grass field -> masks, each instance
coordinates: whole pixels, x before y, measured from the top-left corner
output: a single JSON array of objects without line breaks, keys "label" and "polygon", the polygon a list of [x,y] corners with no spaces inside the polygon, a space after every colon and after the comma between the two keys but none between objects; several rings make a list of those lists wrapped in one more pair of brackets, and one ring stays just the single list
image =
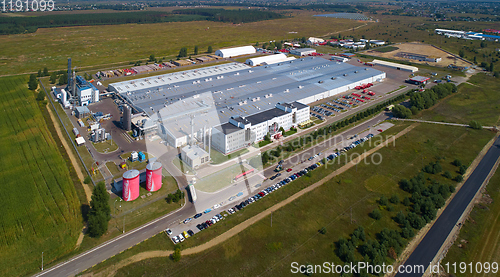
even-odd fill
[{"label": "grass field", "polygon": [[[474,208],[461,230],[459,235],[453,246],[449,250],[442,264],[449,263],[459,263],[464,262],[468,264],[472,262],[474,266],[479,262],[486,263],[498,262],[500,258],[500,245],[499,243],[500,237],[500,173],[498,169],[490,180],[482,199]],[[476,272],[470,275],[470,272],[463,274],[457,271],[456,276],[499,276],[496,274],[479,274]]]},{"label": "grass field", "polygon": [[498,92],[500,89],[500,83],[498,79],[484,74],[476,74],[470,78],[469,83],[464,83],[459,86],[458,93],[455,94],[437,104],[433,109],[424,111],[415,117],[428,120],[439,121],[444,121],[458,123],[468,124],[471,120],[475,120],[485,126],[495,126],[499,123],[500,109],[500,95]]},{"label": "grass field", "polygon": [[232,153],[227,155],[224,155],[220,152],[212,148],[211,151],[211,156],[212,164],[219,164],[227,161],[235,157],[237,157],[249,152],[249,150],[247,149],[243,149]]},{"label": "grass field", "polygon": [[24,275],[38,271],[41,263],[41,254],[43,250],[45,261],[49,262],[71,251],[74,247],[82,225],[82,220],[79,201],[66,163],[60,154],[58,148],[48,129],[38,105],[35,101],[35,94],[27,89],[27,76],[0,78],[0,110],[2,114],[0,121],[1,144],[0,151],[0,159],[2,166],[0,177],[2,184],[0,192],[3,198],[0,219],[1,232],[0,239],[0,276],[13,276]]},{"label": "grass field", "polygon": [[230,185],[233,181],[234,177],[248,170],[244,165],[240,164],[235,164],[203,178],[199,179],[195,185],[196,189],[207,192],[215,192]]},{"label": "grass field", "polygon": [[213,46],[214,51],[222,47],[250,44],[254,45],[258,41],[265,41],[295,38],[306,36],[320,36],[331,32],[349,29],[362,24],[356,21],[327,18],[313,17],[313,12],[301,11],[294,17],[274,20],[240,24],[220,23],[205,21],[196,22],[145,24],[132,24],[82,27],[70,27],[39,29],[36,33],[4,36],[0,36],[0,44],[4,46],[0,58],[0,72],[11,74],[26,72],[35,72],[46,65],[51,70],[59,70],[67,68],[67,58],[72,57],[73,66],[77,66],[81,70],[85,70],[85,66],[102,65],[135,61],[146,58],[152,53],[157,57],[173,58],[178,54],[180,47],[187,46],[190,55],[195,45],[199,46],[200,51],[206,51],[208,46]]},{"label": "grass field", "polygon": [[[418,172],[422,165],[434,160],[437,155],[444,157],[442,164],[444,170],[452,170],[451,161],[456,158],[461,159],[464,163],[469,164],[493,134],[487,130],[477,131],[460,128],[448,127],[444,128],[432,125],[423,124],[397,140],[395,146],[392,145],[379,151],[383,159],[381,165],[366,164],[362,163],[315,190],[299,198],[291,204],[273,213],[272,226],[270,217],[260,221],[245,230],[237,236],[207,251],[194,255],[182,257],[181,262],[173,263],[169,258],[154,258],[135,263],[119,270],[117,276],[135,276],[139,275],[158,276],[165,272],[172,276],[198,276],[204,272],[212,272],[220,276],[285,276],[290,269],[290,262],[296,261],[301,264],[312,263],[321,263],[325,261],[340,262],[333,252],[333,243],[341,236],[346,236],[361,224],[370,238],[384,227],[397,228],[391,218],[399,211],[406,208],[396,203],[394,212],[384,211],[382,220],[376,221],[366,215],[377,205],[375,201],[382,195],[390,196],[394,193],[399,194],[401,199],[408,194],[398,188],[397,183],[400,179],[412,176]],[[284,199],[340,166],[334,165],[329,168],[323,167],[315,171],[311,178],[303,177],[287,186],[208,229],[187,240],[181,247],[186,248],[203,243],[256,213]],[[408,125],[404,124],[389,129],[388,133],[397,132]],[[360,152],[372,147],[365,144],[352,151]],[[430,176],[444,183],[452,183],[441,176]],[[318,229],[326,227],[326,234],[319,234]],[[350,223],[350,210],[351,206],[354,223]],[[117,255],[112,261],[115,262],[122,259]],[[147,250],[172,248],[152,247]],[[462,152],[463,147],[467,147],[471,151]],[[130,255],[125,251],[122,258]],[[133,247],[130,251],[138,252]]]},{"label": "grass field", "polygon": [[112,140],[108,140],[96,143],[93,143],[94,148],[100,153],[109,153],[114,151],[118,149],[118,145],[111,139]]}]

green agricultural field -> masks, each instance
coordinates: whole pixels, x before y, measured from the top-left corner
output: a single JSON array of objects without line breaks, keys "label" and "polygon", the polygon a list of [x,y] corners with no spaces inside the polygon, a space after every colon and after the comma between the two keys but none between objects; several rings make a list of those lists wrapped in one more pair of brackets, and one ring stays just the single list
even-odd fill
[{"label": "green agricultural field", "polygon": [[2,49],[0,56],[0,73],[7,74],[34,72],[46,66],[50,70],[66,70],[68,57],[72,58],[73,66],[82,71],[92,66],[99,65],[103,68],[111,68],[119,64],[123,66],[141,59],[145,59],[152,53],[158,58],[174,59],[182,46],[188,47],[188,54],[192,55],[195,44],[199,46],[200,52],[206,51],[209,46],[213,46],[214,51],[222,47],[253,44],[264,41],[299,38],[305,36],[321,36],[338,31],[347,30],[363,24],[355,21],[330,18],[313,17],[313,12],[301,11],[293,17],[249,23],[237,24],[204,21],[190,22],[179,22],[148,24],[135,24],[71,27],[51,28],[43,28],[34,33],[2,36],[0,38]]},{"label": "green agricultural field", "polygon": [[439,121],[444,121],[457,123],[468,124],[472,119],[485,126],[495,126],[499,124],[500,108],[500,80],[485,74],[476,74],[470,78],[469,83],[462,83],[459,87],[458,93],[454,94],[437,104],[432,109],[424,111],[415,117],[428,120]]},{"label": "green agricultural field", "polygon": [[0,216],[0,276],[13,276],[26,275],[38,271],[41,264],[41,253],[44,252],[44,262],[49,263],[73,250],[82,227],[82,220],[79,201],[66,163],[63,159],[53,138],[50,133],[35,99],[35,94],[27,89],[27,76],[0,78],[0,131],[1,137],[0,148],[1,180],[0,195],[2,195],[2,212]]},{"label": "green agricultural field", "polygon": [[[383,195],[389,197],[396,192],[401,200],[409,194],[399,189],[397,184],[400,179],[410,177],[418,173],[423,165],[435,160],[436,156],[442,157],[441,163],[444,170],[453,170],[454,166],[449,163],[456,157],[468,165],[494,134],[486,130],[478,131],[456,127],[422,124],[397,140],[395,144],[380,150],[382,163],[378,165],[362,163],[298,199],[273,213],[272,224],[269,216],[246,229],[236,236],[219,245],[199,254],[182,257],[180,262],[175,263],[169,258],[154,258],[135,263],[118,270],[117,276],[160,275],[164,272],[169,272],[173,276],[197,276],[206,272],[217,272],[217,276],[232,276],[244,274],[250,276],[286,276],[292,261],[302,264],[317,264],[326,261],[340,263],[339,259],[334,253],[335,247],[333,243],[341,237],[346,237],[359,226],[364,226],[368,239],[374,239],[376,233],[386,227],[400,230],[391,217],[396,215],[397,211],[407,209],[401,203],[391,204],[395,210],[382,210],[382,219],[375,220],[367,216],[378,205],[375,201]],[[283,199],[294,186],[302,186],[296,181],[277,192],[231,216],[219,224],[228,225],[232,220],[242,221],[250,211],[264,208]],[[210,228],[184,242],[183,248],[208,241],[203,232],[211,232]],[[427,175],[443,183],[450,184],[455,183],[439,175]],[[323,226],[327,233],[322,234],[318,232]],[[213,228],[221,230],[217,223]],[[149,249],[162,249],[159,247],[153,247]],[[219,267],[224,264],[224,271]]]}]

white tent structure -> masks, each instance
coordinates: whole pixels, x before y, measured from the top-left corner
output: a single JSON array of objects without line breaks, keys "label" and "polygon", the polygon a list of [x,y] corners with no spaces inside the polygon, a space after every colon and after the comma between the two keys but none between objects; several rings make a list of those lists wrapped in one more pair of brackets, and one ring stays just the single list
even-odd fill
[{"label": "white tent structure", "polygon": [[296,58],[292,57],[288,58],[285,54],[281,53],[278,53],[278,54],[262,56],[262,57],[251,58],[246,60],[245,63],[251,66],[268,65],[277,63],[281,62],[285,62]]},{"label": "white tent structure", "polygon": [[252,46],[243,46],[241,47],[236,47],[232,48],[220,49],[215,52],[215,55],[225,58],[229,58],[237,56],[252,54],[256,53],[256,49]]}]

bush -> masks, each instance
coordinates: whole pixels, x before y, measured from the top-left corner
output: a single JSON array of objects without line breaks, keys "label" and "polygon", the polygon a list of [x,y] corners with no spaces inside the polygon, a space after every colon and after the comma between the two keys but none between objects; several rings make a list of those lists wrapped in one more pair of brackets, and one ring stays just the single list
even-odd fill
[{"label": "bush", "polygon": [[326,234],[326,229],[327,228],[323,227],[319,230],[317,231],[322,234]]},{"label": "bush", "polygon": [[460,160],[456,159],[452,162],[452,165],[459,167],[462,166],[462,162]]},{"label": "bush", "polygon": [[45,92],[42,90],[40,90],[36,98],[37,101],[44,101],[45,99]]},{"label": "bush", "polygon": [[466,173],[467,167],[464,165],[463,165],[459,167],[458,173],[460,173],[462,175]]},{"label": "bush", "polygon": [[382,214],[380,210],[378,208],[376,209],[375,209],[368,215],[372,218],[376,220],[378,220],[382,218]]},{"label": "bush", "polygon": [[86,184],[90,184],[91,182],[91,177],[87,175],[84,180],[85,185]]},{"label": "bush", "polygon": [[462,182],[463,180],[463,176],[462,175],[458,175],[454,178],[452,179],[457,182]]},{"label": "bush", "polygon": [[443,173],[443,177],[450,179],[452,178],[452,174],[448,171],[446,171]]},{"label": "bush", "polygon": [[180,261],[181,257],[181,252],[180,245],[175,245],[174,248],[174,252],[171,256],[171,259],[175,262],[176,262]]},{"label": "bush", "polygon": [[391,203],[395,204],[399,202],[399,198],[397,194],[393,194],[389,200]]},{"label": "bush", "polygon": [[385,206],[388,204],[388,200],[387,197],[383,196],[381,196],[378,202],[380,205]]},{"label": "bush", "polygon": [[31,74],[28,82],[28,88],[31,90],[36,90],[38,86],[38,83],[36,78],[36,74]]},{"label": "bush", "polygon": [[404,204],[402,205],[409,206],[411,205],[411,201],[410,201],[409,197],[405,197],[402,202]]},{"label": "bush", "polygon": [[482,125],[480,124],[476,121],[473,120],[469,122],[469,127],[473,129],[479,130],[482,129]]}]

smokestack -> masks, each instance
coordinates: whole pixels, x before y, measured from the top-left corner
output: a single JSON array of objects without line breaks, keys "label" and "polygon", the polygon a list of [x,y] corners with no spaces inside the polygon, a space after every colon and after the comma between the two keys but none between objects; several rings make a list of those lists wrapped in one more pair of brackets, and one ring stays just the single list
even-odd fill
[{"label": "smokestack", "polygon": [[66,90],[72,94],[74,93],[72,89],[73,89],[72,82],[72,77],[71,79],[72,74],[71,67],[71,58],[68,58],[68,72],[67,70],[68,81],[67,85]]}]

